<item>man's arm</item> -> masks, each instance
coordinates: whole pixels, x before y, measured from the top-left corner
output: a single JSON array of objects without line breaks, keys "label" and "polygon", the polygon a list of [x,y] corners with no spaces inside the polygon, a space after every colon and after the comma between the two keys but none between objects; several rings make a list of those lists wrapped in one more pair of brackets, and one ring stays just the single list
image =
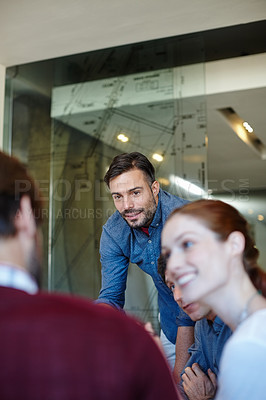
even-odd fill
[{"label": "man's arm", "polygon": [[176,383],[180,382],[180,375],[184,368],[190,356],[188,352],[189,347],[194,343],[194,327],[190,326],[179,326],[178,329],[176,341],[176,355],[175,364],[173,372],[173,376]]},{"label": "man's arm", "polygon": [[129,262],[128,258],[124,256],[121,249],[109,234],[103,229],[100,244],[100,248],[102,272],[102,287],[98,298],[97,303],[105,303],[117,308],[122,308],[124,307],[127,276]]}]

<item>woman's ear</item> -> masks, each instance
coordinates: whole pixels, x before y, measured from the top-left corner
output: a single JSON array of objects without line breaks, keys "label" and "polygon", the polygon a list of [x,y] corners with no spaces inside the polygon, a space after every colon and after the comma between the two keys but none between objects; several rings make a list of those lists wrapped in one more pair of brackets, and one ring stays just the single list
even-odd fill
[{"label": "woman's ear", "polygon": [[27,195],[23,195],[20,201],[20,207],[15,217],[14,222],[16,229],[17,232],[20,233],[22,232],[30,236],[34,236],[36,232],[36,225],[34,217],[30,199]]},{"label": "woman's ear", "polygon": [[227,241],[230,246],[231,252],[232,250],[232,255],[235,255],[242,254],[245,248],[245,239],[244,235],[241,232],[237,231],[233,231],[228,237]]}]

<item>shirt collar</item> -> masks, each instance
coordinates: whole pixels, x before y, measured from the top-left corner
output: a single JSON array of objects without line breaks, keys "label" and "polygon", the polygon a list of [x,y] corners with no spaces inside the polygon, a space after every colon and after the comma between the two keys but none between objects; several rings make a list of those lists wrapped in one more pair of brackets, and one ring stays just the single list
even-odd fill
[{"label": "shirt collar", "polygon": [[36,283],[33,279],[27,272],[20,269],[18,267],[6,265],[0,265],[0,286],[2,286],[17,289],[22,290],[30,294],[34,294],[38,292],[38,287]]},{"label": "shirt collar", "polygon": [[219,334],[223,326],[224,326],[224,322],[217,316],[216,316],[213,322],[213,330],[218,334]]},{"label": "shirt collar", "polygon": [[160,188],[158,195],[158,203],[156,211],[153,219],[150,225],[150,226],[155,228],[158,227],[161,221],[161,190]]}]

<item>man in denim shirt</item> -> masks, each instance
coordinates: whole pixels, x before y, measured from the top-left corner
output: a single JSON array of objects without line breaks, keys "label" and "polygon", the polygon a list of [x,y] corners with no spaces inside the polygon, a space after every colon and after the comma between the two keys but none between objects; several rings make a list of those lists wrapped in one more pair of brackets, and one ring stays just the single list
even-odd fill
[{"label": "man in denim shirt", "polygon": [[[181,372],[188,358],[187,348],[194,342],[193,331],[194,323],[179,307],[175,301],[171,291],[164,282],[157,271],[157,260],[160,254],[160,241],[162,228],[168,216],[172,210],[183,205],[187,202],[160,189],[159,184],[155,179],[155,173],[154,168],[148,159],[139,152],[120,154],[114,158],[104,179],[110,190],[117,210],[108,220],[103,227],[100,246],[102,270],[102,286],[98,301],[119,308],[123,308],[125,300],[125,292],[129,262],[137,264],[142,270],[151,276],[158,291],[158,300],[160,315],[160,321],[164,340],[175,345],[178,356],[176,360],[176,371]],[[174,355],[167,354],[169,358]],[[173,345],[172,353],[175,353]]]}]

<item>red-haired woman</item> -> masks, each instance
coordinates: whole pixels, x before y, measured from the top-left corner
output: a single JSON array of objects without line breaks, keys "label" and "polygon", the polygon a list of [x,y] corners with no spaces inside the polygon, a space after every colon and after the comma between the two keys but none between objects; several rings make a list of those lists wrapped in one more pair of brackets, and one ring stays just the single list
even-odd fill
[{"label": "red-haired woman", "polygon": [[264,400],[266,395],[266,300],[261,294],[266,295],[265,274],[257,265],[257,260],[259,253],[249,232],[247,222],[235,208],[223,202],[214,200],[199,200],[174,211],[169,218],[162,232],[162,252],[167,259],[167,272],[173,282],[181,288],[184,301],[189,302],[201,301],[209,305],[220,318],[235,332],[225,346],[221,361],[217,399],[229,400],[234,399],[248,400],[252,399]]}]

